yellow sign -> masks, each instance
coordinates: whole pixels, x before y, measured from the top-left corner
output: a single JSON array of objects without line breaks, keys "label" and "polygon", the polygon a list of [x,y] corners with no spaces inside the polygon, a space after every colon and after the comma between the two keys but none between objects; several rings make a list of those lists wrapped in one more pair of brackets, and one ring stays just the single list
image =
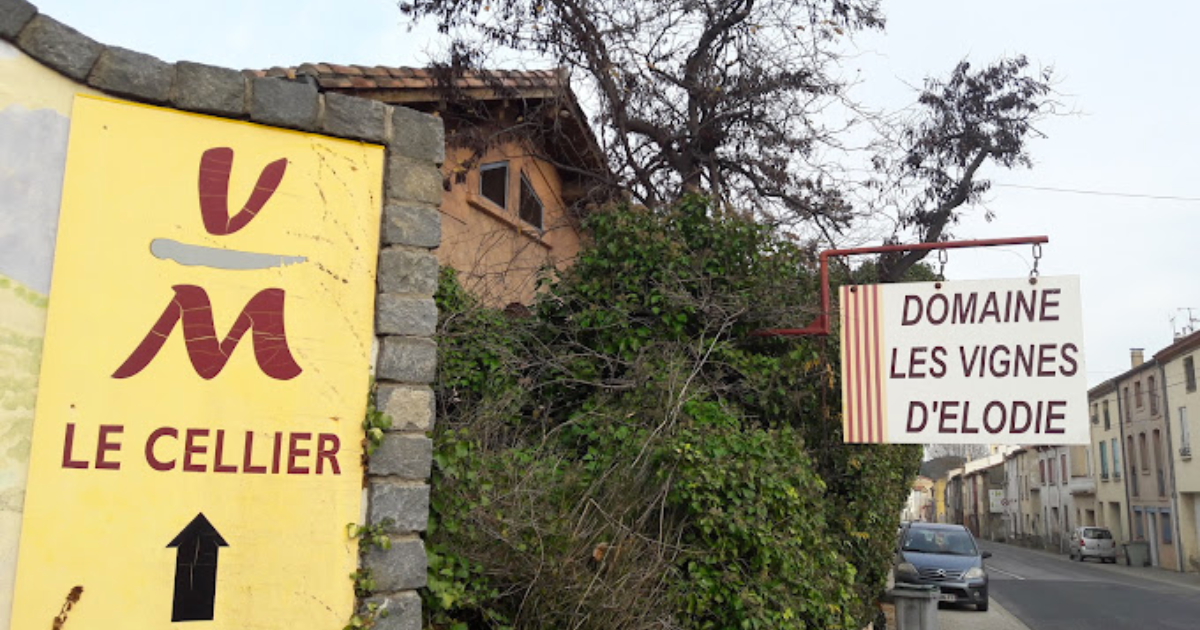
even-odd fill
[{"label": "yellow sign", "polygon": [[352,612],[357,543],[347,537],[346,524],[360,520],[362,430],[372,338],[383,150],[375,146],[83,96],[74,105],[26,499],[12,628],[48,628],[61,613],[75,630],[185,627],[245,630],[342,627]]}]

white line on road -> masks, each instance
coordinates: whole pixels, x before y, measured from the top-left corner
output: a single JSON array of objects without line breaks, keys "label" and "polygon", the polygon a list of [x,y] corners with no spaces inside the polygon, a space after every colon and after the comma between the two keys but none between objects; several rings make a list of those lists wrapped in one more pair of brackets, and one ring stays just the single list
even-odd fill
[{"label": "white line on road", "polygon": [[989,567],[988,571],[992,571],[1000,573],[1018,580],[1025,580],[1026,578],[1016,574],[994,567]]}]

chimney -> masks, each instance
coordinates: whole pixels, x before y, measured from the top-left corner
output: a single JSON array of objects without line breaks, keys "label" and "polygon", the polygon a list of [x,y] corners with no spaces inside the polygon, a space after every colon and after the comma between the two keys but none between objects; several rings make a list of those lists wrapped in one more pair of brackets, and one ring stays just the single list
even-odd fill
[{"label": "chimney", "polygon": [[1144,348],[1131,348],[1131,367],[1136,368],[1144,363]]}]

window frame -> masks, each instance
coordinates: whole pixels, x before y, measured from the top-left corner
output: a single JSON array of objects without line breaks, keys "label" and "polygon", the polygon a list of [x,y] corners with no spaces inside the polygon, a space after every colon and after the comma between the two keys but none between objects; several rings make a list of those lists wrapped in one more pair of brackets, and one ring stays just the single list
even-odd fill
[{"label": "window frame", "polygon": [[1120,478],[1121,472],[1119,450],[1120,443],[1118,438],[1114,437],[1111,440],[1111,453],[1114,478]]},{"label": "window frame", "polygon": [[1108,445],[1104,439],[1099,442],[1099,453],[1100,465],[1101,479],[1105,480],[1109,479],[1109,468],[1107,447]]},{"label": "window frame", "polygon": [[[511,167],[509,160],[499,160],[479,165],[479,169],[478,184],[476,193],[481,198],[503,210],[509,210],[508,202],[510,191]],[[503,203],[498,203],[487,194],[484,189],[485,173],[489,171],[496,171],[502,169],[504,173],[503,183],[504,181]]]},{"label": "window frame", "polygon": [[1180,429],[1180,434],[1181,448],[1185,448],[1190,449],[1190,427],[1188,423],[1187,410],[1187,405],[1178,407],[1178,417]]},{"label": "window frame", "polygon": [[[540,232],[544,230],[545,212],[545,204],[541,199],[524,169],[521,169],[519,175],[517,210],[518,219],[524,223],[535,228]],[[538,221],[535,223],[529,220],[525,217],[525,195],[527,189],[529,197],[537,206],[538,211],[537,214]]]}]

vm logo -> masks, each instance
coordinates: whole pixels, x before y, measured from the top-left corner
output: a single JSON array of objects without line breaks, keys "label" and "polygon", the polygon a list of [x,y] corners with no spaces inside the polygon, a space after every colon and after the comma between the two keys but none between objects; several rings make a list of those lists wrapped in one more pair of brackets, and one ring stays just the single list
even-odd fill
[{"label": "vm logo", "polygon": [[[285,291],[278,288],[264,288],[249,300],[225,337],[218,341],[213,315],[213,306],[205,289],[197,285],[179,284],[172,287],[174,294],[146,335],[112,377],[122,379],[137,375],[152,362],[177,326],[181,328],[187,353],[195,371],[203,379],[212,379],[222,371],[234,350],[247,331],[251,331],[256,360],[263,373],[274,379],[288,380],[296,377],[303,371],[291,354],[284,324]],[[276,160],[263,168],[252,192],[240,211],[230,216],[228,201],[228,189],[234,154],[230,147],[217,147],[204,151],[199,164],[198,190],[201,218],[206,231],[216,237],[234,234],[250,225],[275,193],[287,169],[287,159]],[[229,250],[182,243],[167,239],[153,239],[151,253],[160,259],[173,260],[182,265],[238,270],[278,267],[305,262],[305,257]]]}]

